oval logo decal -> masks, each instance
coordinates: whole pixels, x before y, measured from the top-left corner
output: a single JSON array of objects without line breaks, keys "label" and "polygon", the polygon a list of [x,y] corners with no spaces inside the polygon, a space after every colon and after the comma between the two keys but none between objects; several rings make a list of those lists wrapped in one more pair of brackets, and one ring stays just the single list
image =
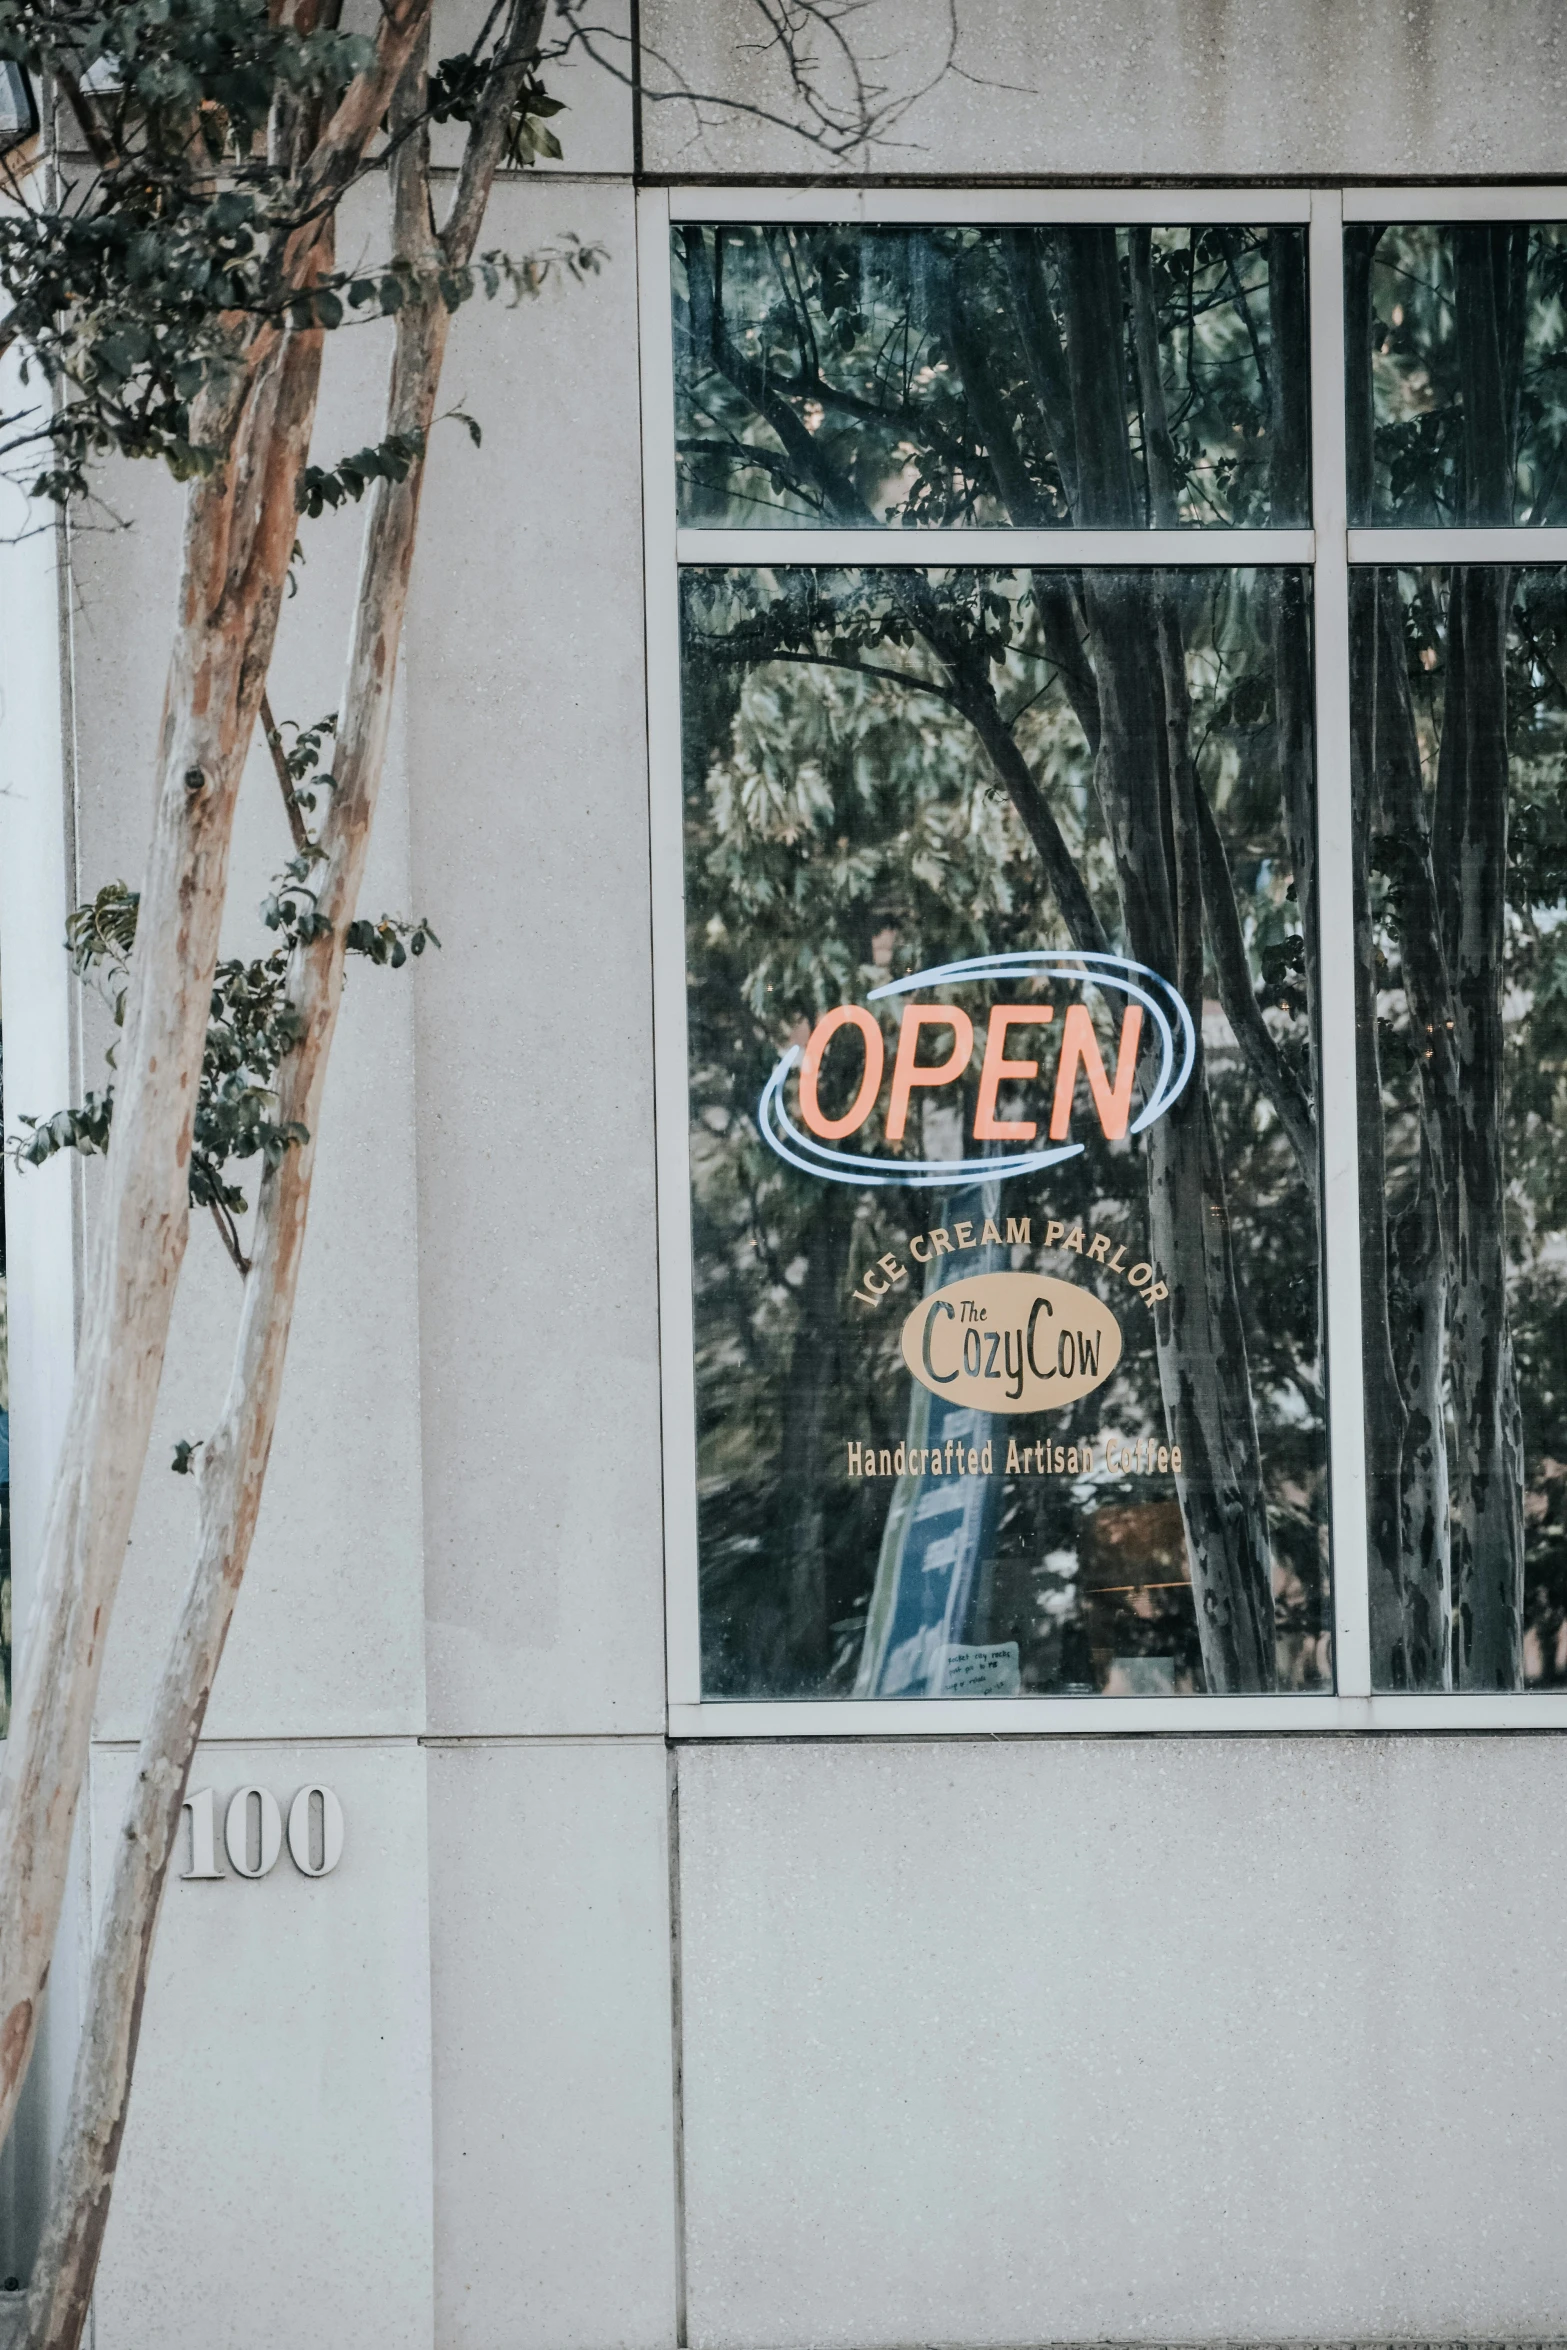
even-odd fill
[{"label": "oval logo decal", "polygon": [[931,1392],[963,1406],[1003,1413],[1034,1413],[1058,1408],[1091,1393],[1109,1377],[1122,1355],[1122,1333],[1115,1315],[1091,1292],[1075,1284],[1032,1272],[993,1272],[954,1281],[923,1297],[904,1322],[900,1346],[907,1368]]}]

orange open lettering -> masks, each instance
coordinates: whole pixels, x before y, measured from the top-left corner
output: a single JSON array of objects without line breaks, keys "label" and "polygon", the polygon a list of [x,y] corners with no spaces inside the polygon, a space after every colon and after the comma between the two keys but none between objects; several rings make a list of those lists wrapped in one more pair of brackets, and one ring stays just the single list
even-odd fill
[{"label": "orange open lettering", "polygon": [[1061,1140],[1068,1136],[1079,1065],[1087,1078],[1103,1131],[1109,1140],[1119,1140],[1126,1134],[1142,1019],[1141,1007],[1132,1003],[1124,1013],[1114,1087],[1109,1083],[1090,1015],[1084,1005],[1071,1005],[1066,1012],[1050,1125],[1051,1140]]},{"label": "orange open lettering", "polygon": [[[892,1080],[886,1127],[887,1137],[895,1142],[904,1138],[911,1089],[940,1087],[954,1082],[967,1068],[973,1051],[973,1026],[968,1014],[956,1007],[933,1004],[910,1004],[904,1010]],[[916,1060],[920,1036],[926,1026],[944,1026],[953,1030],[953,1050],[944,1062],[921,1065]]]},{"label": "orange open lettering", "polygon": [[1034,1059],[1014,1061],[1006,1059],[1007,1030],[1013,1026],[1043,1025],[1053,1020],[1053,1006],[997,1006],[990,1011],[984,1058],[978,1092],[974,1128],[975,1139],[1029,1142],[1038,1133],[1036,1121],[1000,1121],[996,1114],[998,1087],[1004,1081],[1025,1081],[1038,1076],[1038,1063]]},{"label": "orange open lettering", "polygon": [[[867,1119],[880,1091],[884,1067],[884,1045],[880,1026],[872,1014],[861,1006],[841,1005],[826,1013],[811,1033],[804,1050],[799,1079],[800,1112],[807,1126],[822,1139],[839,1140],[858,1129]],[[822,1059],[833,1036],[845,1025],[859,1029],[863,1038],[865,1059],[861,1083],[847,1112],[838,1119],[827,1118],[820,1108],[818,1088]]]},{"label": "orange open lettering", "polygon": [[[880,1096],[885,1070],[885,1045],[879,1021],[866,1007],[844,1003],[823,1014],[805,1044],[797,1081],[803,1123],[822,1140],[839,1141],[865,1126]],[[1048,1131],[1053,1142],[1068,1138],[1079,1074],[1085,1075],[1100,1125],[1108,1140],[1124,1139],[1128,1126],[1144,1014],[1135,1002],[1124,1011],[1113,1083],[1108,1075],[1090,1012],[1080,1003],[1066,1007]],[[913,1091],[957,1084],[971,1064],[975,1042],[972,1018],[957,1006],[927,1002],[907,1004],[903,1010],[887,1105],[885,1135],[892,1143],[904,1140]],[[1008,1058],[1009,1031],[1019,1027],[1042,1027],[1054,1020],[1050,1004],[993,1005],[989,1014],[973,1124],[975,1140],[1028,1144],[1039,1130],[1034,1119],[1002,1119],[998,1114],[998,1091],[1004,1083],[1024,1084],[1039,1077],[1038,1060]],[[834,1038],[845,1028],[859,1031],[865,1059],[859,1085],[842,1116],[828,1117],[820,1102],[821,1067]],[[951,1047],[944,1059],[920,1061],[921,1042],[927,1028],[950,1031]]]}]

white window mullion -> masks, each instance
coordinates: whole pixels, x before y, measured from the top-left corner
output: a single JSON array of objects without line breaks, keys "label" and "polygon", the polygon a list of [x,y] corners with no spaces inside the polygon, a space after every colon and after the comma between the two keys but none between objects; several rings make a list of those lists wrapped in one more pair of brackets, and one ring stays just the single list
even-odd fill
[{"label": "white window mullion", "polygon": [[1341,1698],[1370,1694],[1369,1589],[1362,1361],[1351,764],[1342,199],[1337,190],[1313,193],[1310,235],[1310,267],[1313,511],[1316,539],[1314,590],[1319,956],[1319,1129],[1322,1194],[1321,1236],[1326,1320],[1336,1687]]},{"label": "white window mullion", "polygon": [[1213,566],[1310,565],[1315,544],[1311,530],[1219,530],[1139,531],[958,529],[954,530],[822,529],[806,527],[753,530],[682,528],[677,533],[677,559],[683,565],[719,565],[773,569],[788,565],[948,568],[972,564],[997,567],[1126,568]]},{"label": "white window mullion", "polygon": [[676,221],[825,223],[835,225],[1032,223],[1036,224],[1193,225],[1213,222],[1251,225],[1306,220],[1309,216],[1309,190],[1238,183],[1223,187],[947,188],[936,186],[869,188],[854,185],[733,187],[673,186],[668,192],[670,216]]},{"label": "white window mullion", "polygon": [[658,1195],[661,1401],[665,1468],[663,1493],[668,1691],[669,1703],[695,1705],[701,1696],[695,1468],[696,1454],[687,1095],[687,1044],[681,784],[679,603],[676,558],[676,440],[667,194],[646,189],[638,195],[637,235],[640,322],[653,984],[656,1178]]},{"label": "white window mullion", "polygon": [[1429,564],[1492,564],[1512,567],[1533,563],[1549,565],[1567,562],[1567,528],[1526,526],[1490,528],[1455,525],[1445,527],[1352,529],[1347,536],[1350,565],[1410,567]]}]

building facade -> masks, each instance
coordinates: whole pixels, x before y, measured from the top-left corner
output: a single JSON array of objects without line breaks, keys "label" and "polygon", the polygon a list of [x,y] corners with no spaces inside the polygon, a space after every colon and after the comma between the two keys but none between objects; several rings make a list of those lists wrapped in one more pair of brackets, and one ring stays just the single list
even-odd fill
[{"label": "building facade", "polygon": [[[808,2344],[1552,2339],[1566,2330],[1567,2063],[1553,1957],[1567,1923],[1567,1358],[1558,933],[1567,904],[1567,28],[1545,0],[959,6],[879,0],[849,27],[888,104],[877,141],[845,157],[787,127],[796,98],[748,0],[647,0],[594,41],[621,64],[635,30],[656,100],[579,54],[558,71],[564,163],[499,185],[486,240],[517,254],[575,234],[605,249],[590,283],[458,318],[446,395],[484,427],[436,434],[368,911],[427,915],[444,944],[411,972],[352,976],[327,1103],[311,1239],[266,1501],[166,1901],[95,2320],[98,2349],[801,2350]],[[145,467],[115,477],[111,513],[5,551],[0,879],[9,1124],[93,1083],[104,1039],[58,948],[66,908],[139,867],[177,546],[179,494]],[[25,2268],[109,1847],[192,1534],[192,1493],[164,1464],[217,1410],[236,1306],[233,1269],[195,1232],[103,1687],[76,1883],[6,2212],[6,2260]],[[17,1637],[65,1401],[91,1179],[5,1170]],[[273,707],[303,724],[334,707],[358,541],[353,514],[322,518],[280,636]],[[371,333],[332,339],[316,454],[373,441],[384,352]],[[235,833],[232,950],[288,846],[261,746]]]}]

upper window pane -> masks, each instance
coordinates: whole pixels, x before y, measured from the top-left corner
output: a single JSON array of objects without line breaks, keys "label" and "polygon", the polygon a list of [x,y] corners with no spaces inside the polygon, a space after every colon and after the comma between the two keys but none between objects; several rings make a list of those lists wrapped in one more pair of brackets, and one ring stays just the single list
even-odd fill
[{"label": "upper window pane", "polygon": [[679,508],[682,523],[726,527],[1301,527],[1310,519],[1304,228],[1264,227],[677,225],[673,231]]},{"label": "upper window pane", "polygon": [[1415,527],[1559,524],[1567,514],[1567,226],[1559,223],[1356,226],[1346,232],[1347,347],[1349,354],[1349,501],[1351,522]]}]

